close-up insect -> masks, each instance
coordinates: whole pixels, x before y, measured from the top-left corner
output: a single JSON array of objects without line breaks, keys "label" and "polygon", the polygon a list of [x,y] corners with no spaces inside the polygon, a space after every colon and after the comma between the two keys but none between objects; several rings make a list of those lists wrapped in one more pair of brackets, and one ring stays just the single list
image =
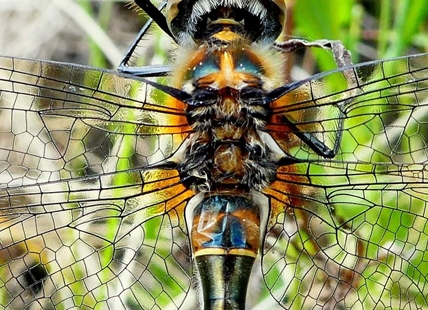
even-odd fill
[{"label": "close-up insect", "polygon": [[[423,1],[382,2],[383,6],[361,1],[330,1],[328,5],[309,0],[171,0],[161,3],[137,0],[127,6],[121,1],[44,1],[15,7],[10,1],[1,2],[0,17],[4,26],[0,36],[0,65],[0,307],[6,309],[424,309],[428,308],[428,187],[427,182],[428,141],[428,54],[423,54],[427,11]],[[78,33],[87,32],[92,41],[84,44]],[[95,57],[94,67],[79,64]],[[53,16],[60,16],[61,25],[52,26]],[[342,29],[343,43],[338,40],[337,29]],[[110,63],[118,70],[100,69]],[[31,25],[27,38],[23,23]],[[394,11],[396,19],[388,21]],[[62,62],[33,59],[46,58]]]}]

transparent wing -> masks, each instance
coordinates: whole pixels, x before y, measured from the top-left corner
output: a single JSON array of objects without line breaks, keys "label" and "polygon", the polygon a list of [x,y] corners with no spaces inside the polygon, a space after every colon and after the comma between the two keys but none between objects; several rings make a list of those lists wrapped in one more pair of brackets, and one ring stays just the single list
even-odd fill
[{"label": "transparent wing", "polygon": [[0,306],[9,309],[28,309],[53,308],[60,303],[64,308],[133,309],[139,304],[152,309],[164,309],[165,304],[180,307],[189,289],[189,258],[183,210],[191,194],[180,182],[177,170],[153,168],[155,164],[162,167],[162,162],[175,152],[189,133],[183,106],[176,102],[166,104],[165,95],[149,87],[141,80],[133,79],[110,72],[72,65],[0,57]]},{"label": "transparent wing", "polygon": [[[266,237],[263,260],[263,274],[270,293],[285,309],[425,309],[428,305],[428,190],[427,179],[428,143],[428,55],[421,55],[360,65],[340,71],[317,76],[285,96],[275,104],[270,132],[283,150],[307,162],[283,167],[278,170],[276,180],[266,192],[270,199],[272,216]],[[303,143],[299,143],[295,133],[297,129],[310,133],[330,149],[337,151],[334,159],[324,159]],[[296,121],[296,129],[292,130],[279,122],[284,115]]]}]

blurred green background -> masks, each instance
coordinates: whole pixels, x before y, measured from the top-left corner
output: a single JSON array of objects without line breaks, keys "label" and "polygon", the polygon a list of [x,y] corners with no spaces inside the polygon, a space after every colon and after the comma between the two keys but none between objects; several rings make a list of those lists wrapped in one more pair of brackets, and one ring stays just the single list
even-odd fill
[{"label": "blurred green background", "polygon": [[[129,1],[121,0],[38,0],[0,0],[0,54],[5,55],[88,64],[100,67],[115,68],[120,61],[122,54],[146,19],[143,13],[137,13],[130,8]],[[364,61],[417,53],[426,51],[428,46],[428,6],[425,0],[399,0],[395,1],[385,0],[364,1],[352,0],[287,0],[287,33],[291,36],[309,40],[324,39],[341,40],[352,53],[354,63]],[[151,37],[147,39],[147,55],[151,56],[159,52],[165,52],[165,46],[173,46],[170,40],[160,46],[152,40],[162,33],[158,28]],[[315,58],[321,70],[332,67],[331,60],[317,54]]]}]

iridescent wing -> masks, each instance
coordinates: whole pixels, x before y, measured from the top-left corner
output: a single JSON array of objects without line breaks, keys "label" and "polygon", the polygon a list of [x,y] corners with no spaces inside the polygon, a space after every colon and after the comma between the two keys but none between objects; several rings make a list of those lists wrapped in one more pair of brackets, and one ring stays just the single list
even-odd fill
[{"label": "iridescent wing", "polygon": [[192,193],[181,184],[178,171],[169,168],[167,160],[177,149],[189,133],[183,104],[168,102],[164,94],[150,87],[141,80],[80,66],[0,57],[0,264],[0,305],[9,309],[30,309],[53,308],[60,303],[65,308],[101,308],[120,309],[140,304],[152,309],[163,309],[164,304],[180,306],[188,292],[190,267],[185,224],[182,212]]},{"label": "iridescent wing", "polygon": [[[26,304],[35,309],[52,306],[60,302],[67,307],[134,307],[139,304],[149,308],[179,307],[188,293],[190,270],[183,210],[192,193],[181,184],[178,171],[171,169],[168,161],[190,132],[182,106],[138,79],[83,67],[7,58],[0,58],[0,82],[1,96],[0,150],[1,264],[1,301],[3,306],[20,309]],[[285,307],[351,307],[362,308],[389,305],[400,308],[421,308],[426,305],[427,188],[425,184],[426,144],[425,123],[426,55],[347,68],[356,83],[350,85],[340,71],[313,77],[274,103],[269,131],[282,149],[303,162],[279,168],[276,182],[264,192],[270,199],[272,218],[268,228],[263,258],[265,280],[272,295]],[[334,159],[324,160],[298,139],[293,130],[309,133],[337,153]],[[292,130],[283,123],[284,115],[297,126]]]},{"label": "iridescent wing", "polygon": [[[283,151],[300,159],[301,163],[285,165],[278,169],[276,180],[265,192],[269,196],[272,217],[268,227],[263,254],[263,275],[269,291],[285,309],[420,309],[428,307],[428,195],[427,174],[428,152],[428,54],[359,65],[340,71],[318,75],[304,82],[274,103],[269,131]],[[293,134],[298,130],[310,134],[331,150],[337,149],[335,158],[323,159]],[[293,122],[295,129],[281,122],[285,117]]]}]

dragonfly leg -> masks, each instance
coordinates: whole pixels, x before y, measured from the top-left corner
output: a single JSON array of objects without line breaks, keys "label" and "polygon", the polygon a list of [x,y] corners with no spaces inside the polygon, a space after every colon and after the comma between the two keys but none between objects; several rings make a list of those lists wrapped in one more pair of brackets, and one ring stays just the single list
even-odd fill
[{"label": "dragonfly leg", "polygon": [[[344,68],[348,67],[353,66],[351,58],[351,53],[346,48],[341,41],[337,40],[325,40],[325,39],[313,41],[312,42],[304,40],[298,39],[293,39],[282,42],[275,42],[275,47],[281,51],[286,53],[290,53],[298,49],[303,48],[314,47],[331,50],[335,62],[338,68]],[[358,85],[356,77],[352,70],[344,70],[343,73],[347,80],[350,88],[354,88]]]},{"label": "dragonfly leg", "polygon": [[275,47],[283,52],[289,53],[301,48],[316,47],[326,49],[331,49],[334,59],[336,63],[339,68],[345,67],[353,65],[350,52],[346,48],[341,41],[337,40],[318,40],[310,42],[305,40],[297,39],[293,39],[282,42],[275,42]]},{"label": "dragonfly leg", "polygon": [[166,7],[166,2],[164,2],[157,8],[148,0],[136,0],[134,6],[138,7],[145,11],[151,18],[145,23],[128,49],[117,69],[119,72],[129,74],[136,76],[144,77],[163,76],[168,75],[171,67],[162,65],[156,66],[136,66],[132,60],[138,58],[138,54],[137,50],[141,41],[145,36],[153,24],[154,22],[168,35],[175,40],[168,27],[165,16],[160,12]]}]

